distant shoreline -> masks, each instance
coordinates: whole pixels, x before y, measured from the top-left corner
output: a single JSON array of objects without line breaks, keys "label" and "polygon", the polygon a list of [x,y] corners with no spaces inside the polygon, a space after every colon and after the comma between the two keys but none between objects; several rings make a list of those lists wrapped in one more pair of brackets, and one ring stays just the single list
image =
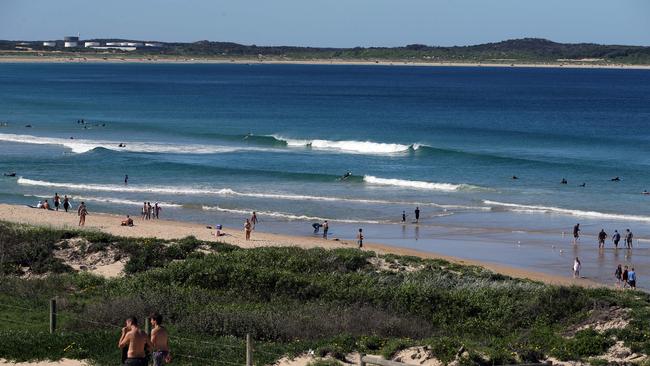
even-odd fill
[{"label": "distant shoreline", "polygon": [[59,57],[47,56],[8,56],[0,55],[0,63],[111,63],[176,64],[277,64],[300,65],[348,65],[371,66],[402,66],[425,67],[485,67],[508,68],[560,68],[583,69],[619,69],[650,70],[650,65],[606,64],[592,64],[581,62],[551,63],[483,63],[471,62],[467,63],[457,62],[421,62],[378,60],[374,61],[364,60],[318,59],[309,60],[249,59],[212,58],[188,57],[164,57],[160,58],[146,57],[99,57],[95,56],[87,57],[73,57],[63,56]]}]

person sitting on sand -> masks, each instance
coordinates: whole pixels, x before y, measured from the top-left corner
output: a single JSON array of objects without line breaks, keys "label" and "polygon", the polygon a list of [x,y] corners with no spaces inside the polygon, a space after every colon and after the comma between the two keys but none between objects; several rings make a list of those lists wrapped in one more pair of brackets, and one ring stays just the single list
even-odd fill
[{"label": "person sitting on sand", "polygon": [[218,237],[225,236],[226,236],[226,233],[222,231],[222,225],[220,224],[218,225],[216,225],[215,228],[216,230],[214,235]]},{"label": "person sitting on sand", "polygon": [[48,201],[49,200],[45,200],[43,203],[42,208],[47,210],[51,209],[50,208]]},{"label": "person sitting on sand", "polygon": [[131,219],[129,215],[126,215],[126,219],[121,222],[121,226],[126,226],[130,227],[134,226],[134,222],[132,218]]},{"label": "person sitting on sand", "polygon": [[35,208],[40,209],[44,208],[43,207],[43,202],[41,201],[39,201],[35,207]]},{"label": "person sitting on sand", "polygon": [[125,325],[122,329],[121,335],[118,344],[118,348],[122,349],[128,347],[127,357],[123,364],[126,366],[147,366],[147,362],[145,348],[151,349],[152,345],[148,335],[138,327],[138,322],[136,316],[131,316],[126,320]]}]

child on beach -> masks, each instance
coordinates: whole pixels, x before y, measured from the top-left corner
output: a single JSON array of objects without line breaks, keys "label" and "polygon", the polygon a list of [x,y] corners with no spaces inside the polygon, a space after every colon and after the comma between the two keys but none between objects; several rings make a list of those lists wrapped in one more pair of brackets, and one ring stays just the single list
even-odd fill
[{"label": "child on beach", "polygon": [[356,239],[357,237],[358,248],[361,249],[362,249],[363,245],[363,241],[364,237],[362,232],[362,228],[359,228],[358,233]]},{"label": "child on beach", "polygon": [[573,269],[574,274],[574,278],[580,278],[581,263],[578,257],[576,257],[574,262]]}]

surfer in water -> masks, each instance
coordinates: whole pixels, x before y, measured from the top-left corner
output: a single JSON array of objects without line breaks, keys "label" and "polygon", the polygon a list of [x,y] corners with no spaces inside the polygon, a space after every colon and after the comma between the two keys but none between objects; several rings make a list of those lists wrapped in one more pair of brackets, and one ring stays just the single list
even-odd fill
[{"label": "surfer in water", "polygon": [[14,172],[10,172],[8,173],[4,173],[4,176],[9,177],[16,177],[16,173]]},{"label": "surfer in water", "polygon": [[126,146],[124,143],[120,143],[118,146],[118,147],[123,148]]},{"label": "surfer in water", "polygon": [[586,187],[586,183],[584,181],[583,183],[578,186],[580,187]]},{"label": "surfer in water", "polygon": [[620,177],[617,176],[611,179],[611,181],[613,181],[617,182],[621,180]]},{"label": "surfer in water", "polygon": [[650,191],[649,193],[647,190],[645,190],[641,193],[644,195],[650,195]]},{"label": "surfer in water", "polygon": [[512,179],[515,180],[520,179],[516,176],[514,175],[513,174]]},{"label": "surfer in water", "polygon": [[349,171],[348,171],[339,179],[341,180],[345,180],[352,176],[352,173]]},{"label": "surfer in water", "polygon": [[124,180],[124,184],[127,185],[128,183],[129,176],[127,175],[125,175]]}]

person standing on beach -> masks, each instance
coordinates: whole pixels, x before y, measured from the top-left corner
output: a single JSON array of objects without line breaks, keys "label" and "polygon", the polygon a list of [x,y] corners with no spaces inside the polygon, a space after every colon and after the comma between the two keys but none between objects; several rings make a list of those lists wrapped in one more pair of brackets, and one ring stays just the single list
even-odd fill
[{"label": "person standing on beach", "polygon": [[169,344],[169,336],[166,328],[162,326],[162,316],[157,313],[150,314],[150,322],[152,327],[151,334],[152,353],[154,366],[162,366],[167,363],[171,363],[171,358]]},{"label": "person standing on beach", "polygon": [[363,248],[363,241],[364,237],[363,235],[362,228],[359,228],[357,236],[357,240],[358,248],[361,249]]},{"label": "person standing on beach", "polygon": [[573,228],[573,235],[574,239],[573,240],[573,244],[576,245],[579,239],[580,233],[580,225],[578,222]]},{"label": "person standing on beach", "polygon": [[152,213],[152,207],[150,203],[151,202],[147,202],[146,213],[146,219],[149,220],[151,219]]},{"label": "person standing on beach", "polygon": [[138,322],[136,317],[132,316],[125,321],[126,325],[122,329],[121,335],[118,344],[118,348],[123,349],[128,347],[127,353],[127,357],[124,361],[124,366],[147,366],[146,354],[145,349],[147,347],[151,348],[151,342],[148,335],[138,327]]},{"label": "person standing on beach", "polygon": [[628,273],[628,283],[631,289],[636,289],[636,275],[634,267],[632,267],[630,271]]},{"label": "person standing on beach", "polygon": [[326,239],[328,234],[329,225],[327,220],[324,220],[323,224],[321,225],[323,229],[323,238]]},{"label": "person standing on beach", "polygon": [[67,195],[64,195],[63,203],[63,207],[66,213],[67,213],[70,207],[69,197],[68,199]]},{"label": "person standing on beach", "polygon": [[628,276],[629,272],[628,270],[628,266],[625,266],[623,271],[621,281],[623,285],[623,288],[626,288],[628,284]]},{"label": "person standing on beach", "polygon": [[405,223],[406,222],[406,218],[407,216],[404,210],[402,213],[402,223]]},{"label": "person standing on beach", "polygon": [[621,238],[620,232],[619,234],[617,230],[615,230],[613,236],[612,235],[612,240],[614,244],[616,250],[618,247],[619,242]]},{"label": "person standing on beach", "polygon": [[252,230],[254,230],[257,223],[258,223],[258,219],[256,215],[256,212],[252,212],[252,215],[250,221],[252,226]]},{"label": "person standing on beach", "polygon": [[573,273],[574,278],[580,278],[581,263],[578,257],[576,257],[574,262],[573,269],[574,275]]},{"label": "person standing on beach", "polygon": [[633,234],[630,230],[629,228],[627,229],[626,230],[625,237],[625,241],[628,249],[631,249],[633,246]]},{"label": "person standing on beach", "polygon": [[88,213],[87,208],[85,204],[86,203],[82,201],[79,206],[78,209],[79,222],[78,226],[85,226],[85,219]]},{"label": "person standing on beach", "polygon": [[250,237],[252,229],[252,225],[250,221],[250,219],[246,219],[246,221],[244,225],[245,236],[245,240],[250,240]]},{"label": "person standing on beach", "polygon": [[598,242],[599,248],[604,248],[605,246],[605,241],[607,237],[607,233],[603,230],[605,229],[601,229],[601,232],[599,232],[598,237]]},{"label": "person standing on beach", "polygon": [[419,223],[420,211],[419,206],[416,206],[416,208],[414,212],[415,213],[415,217],[416,223]]},{"label": "person standing on beach", "polygon": [[162,209],[157,201],[154,206],[154,215],[156,219],[159,219],[159,214]]},{"label": "person standing on beach", "polygon": [[622,265],[620,264],[619,263],[615,271],[615,276],[617,280],[617,284],[616,285],[617,287],[621,287],[622,275],[623,274]]},{"label": "person standing on beach", "polygon": [[53,199],[53,203],[55,207],[55,210],[58,211],[60,206],[60,197],[57,192],[55,195]]},{"label": "person standing on beach", "polygon": [[146,202],[143,202],[143,206],[141,214],[141,219],[144,220],[145,220],[146,216],[146,212],[147,208]]}]

